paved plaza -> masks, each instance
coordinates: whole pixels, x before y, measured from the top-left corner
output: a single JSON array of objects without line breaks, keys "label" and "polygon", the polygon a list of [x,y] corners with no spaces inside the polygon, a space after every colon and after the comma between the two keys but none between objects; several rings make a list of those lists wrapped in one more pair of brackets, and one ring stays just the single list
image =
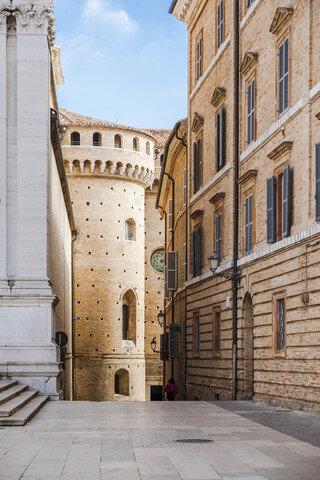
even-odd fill
[{"label": "paved plaza", "polygon": [[[26,479],[31,480],[180,480],[265,480],[320,480],[320,418],[314,415],[251,402],[174,402],[124,403],[49,402],[26,427],[8,427],[0,429],[0,480]],[[210,443],[181,443],[176,440],[211,440]]]}]

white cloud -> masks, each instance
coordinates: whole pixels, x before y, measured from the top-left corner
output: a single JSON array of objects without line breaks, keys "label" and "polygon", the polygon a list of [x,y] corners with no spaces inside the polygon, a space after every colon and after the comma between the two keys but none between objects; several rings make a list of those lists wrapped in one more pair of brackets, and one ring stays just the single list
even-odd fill
[{"label": "white cloud", "polygon": [[134,33],[137,29],[137,24],[134,20],[130,18],[128,13],[124,10],[120,8],[116,8],[112,7],[109,0],[87,0],[85,6],[83,14],[87,19],[94,19],[110,26],[117,29],[121,34],[129,34]]}]

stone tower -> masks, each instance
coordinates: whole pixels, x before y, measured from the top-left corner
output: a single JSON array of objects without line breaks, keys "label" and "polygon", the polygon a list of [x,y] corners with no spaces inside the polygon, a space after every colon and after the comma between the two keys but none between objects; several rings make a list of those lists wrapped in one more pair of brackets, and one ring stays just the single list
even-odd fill
[{"label": "stone tower", "polygon": [[[155,167],[154,152],[157,141],[156,134],[166,135],[166,131],[154,132],[126,127],[60,110],[60,117],[63,135],[62,146],[75,217],[79,233],[74,245],[74,306],[73,317],[74,339],[74,399],[95,401],[114,400],[135,400],[142,401],[150,397],[145,388],[162,384],[162,372],[158,354],[153,353],[149,344],[154,336],[159,343],[160,328],[157,323],[157,314],[163,302],[163,223],[154,207],[155,196],[151,194],[154,183]],[[153,232],[148,246],[146,240],[147,209],[149,225]]]}]

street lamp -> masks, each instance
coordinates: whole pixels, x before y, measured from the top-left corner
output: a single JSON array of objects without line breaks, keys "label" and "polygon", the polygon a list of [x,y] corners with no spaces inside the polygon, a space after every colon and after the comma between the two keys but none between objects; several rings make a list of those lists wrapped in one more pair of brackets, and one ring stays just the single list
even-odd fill
[{"label": "street lamp", "polygon": [[157,342],[156,343],[156,339],[154,336],[153,339],[151,342],[151,348],[154,353],[160,353],[160,352],[156,350]]},{"label": "street lamp", "polygon": [[220,259],[218,255],[214,250],[209,257],[208,259],[210,271],[215,275],[217,276],[226,278],[227,280],[231,280],[239,284],[241,280],[241,274],[240,272],[234,273],[235,272],[229,273],[217,273],[216,271],[218,267]]},{"label": "street lamp", "polygon": [[165,322],[166,317],[165,313],[160,310],[159,314],[157,316],[159,325],[161,326],[159,327],[163,327],[163,326]]}]

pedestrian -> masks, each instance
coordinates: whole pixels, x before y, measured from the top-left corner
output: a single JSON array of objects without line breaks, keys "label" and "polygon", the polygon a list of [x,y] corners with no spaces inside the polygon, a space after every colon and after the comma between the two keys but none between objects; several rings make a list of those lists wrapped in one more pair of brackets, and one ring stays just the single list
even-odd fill
[{"label": "pedestrian", "polygon": [[166,392],[168,401],[175,401],[177,393],[178,393],[178,388],[175,382],[175,380],[174,378],[170,378],[167,384],[165,385],[164,390]]}]

